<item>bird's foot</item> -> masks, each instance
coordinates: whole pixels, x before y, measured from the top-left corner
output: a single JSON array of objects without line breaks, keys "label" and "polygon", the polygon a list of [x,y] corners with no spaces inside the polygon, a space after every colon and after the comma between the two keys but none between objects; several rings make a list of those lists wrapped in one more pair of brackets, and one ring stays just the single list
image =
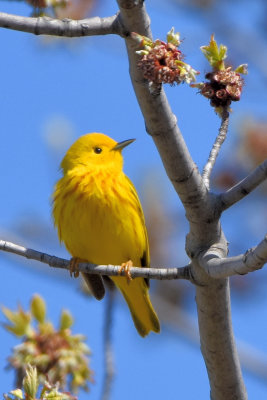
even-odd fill
[{"label": "bird's foot", "polygon": [[130,270],[132,266],[133,268],[133,262],[130,260],[129,260],[126,262],[121,264],[120,268],[119,269],[119,275],[124,271],[126,278],[128,282],[129,283],[132,279],[131,273]]},{"label": "bird's foot", "polygon": [[71,278],[73,275],[75,278],[79,277],[79,272],[78,267],[79,263],[84,262],[86,262],[85,261],[79,258],[74,257],[70,259],[70,264],[69,262],[70,268],[70,274]]}]

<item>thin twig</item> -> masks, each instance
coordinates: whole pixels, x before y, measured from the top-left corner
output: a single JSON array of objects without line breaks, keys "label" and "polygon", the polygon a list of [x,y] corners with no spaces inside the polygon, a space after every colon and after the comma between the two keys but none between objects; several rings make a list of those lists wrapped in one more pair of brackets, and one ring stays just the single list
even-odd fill
[{"label": "thin twig", "polygon": [[218,135],[212,148],[207,162],[203,170],[202,176],[207,189],[209,189],[210,185],[210,177],[212,170],[214,166],[221,147],[225,140],[227,135],[229,122],[229,112],[225,108],[222,114],[222,120]]},{"label": "thin twig", "polygon": [[63,37],[77,37],[112,34],[121,34],[120,29],[120,24],[118,24],[118,15],[103,18],[97,17],[89,18],[81,20],[61,19],[55,19],[48,17],[40,17],[36,18],[32,17],[27,17],[9,14],[1,12],[0,15],[0,27],[20,31],[31,33],[37,35],[50,35]]},{"label": "thin twig", "polygon": [[111,336],[112,330],[112,314],[114,303],[115,291],[111,289],[107,290],[106,299],[105,321],[104,324],[104,358],[105,368],[103,385],[102,389],[101,400],[110,400],[111,390],[112,384],[115,372],[114,363],[114,357],[112,347],[112,340]]},{"label": "thin twig", "polygon": [[221,211],[223,211],[227,209],[237,202],[242,199],[246,196],[263,182],[267,179],[267,159],[256,168],[245,178],[230,189],[225,193],[222,194],[218,197],[219,199]]},{"label": "thin twig", "polygon": [[[56,268],[66,269],[70,270],[70,261],[65,259],[64,259],[31,249],[26,248],[0,239],[0,250],[8,252],[44,263]],[[162,280],[181,279],[192,280],[190,264],[179,268],[153,268],[135,267],[131,268],[131,274],[132,278],[141,277],[145,278]],[[119,276],[117,275],[125,276],[125,271],[120,272],[121,266],[105,265],[98,265],[90,263],[79,263],[78,267],[78,271],[90,274],[96,274],[110,276]]]},{"label": "thin twig", "polygon": [[210,277],[219,279],[220,278],[224,278],[235,275],[243,275],[248,273],[262,268],[267,261],[267,234],[264,239],[255,247],[246,251],[245,253],[238,256],[226,258],[220,258],[220,249],[216,248],[215,246],[207,251],[200,260],[200,263]]}]

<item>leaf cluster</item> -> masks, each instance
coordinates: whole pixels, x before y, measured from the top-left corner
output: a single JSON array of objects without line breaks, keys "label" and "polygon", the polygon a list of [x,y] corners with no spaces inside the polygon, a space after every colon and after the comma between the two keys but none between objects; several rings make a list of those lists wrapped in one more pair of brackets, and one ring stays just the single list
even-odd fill
[{"label": "leaf cluster", "polygon": [[20,305],[17,311],[12,311],[4,307],[3,312],[10,324],[4,324],[5,329],[17,336],[22,338],[22,343],[14,347],[11,355],[8,359],[10,369],[14,367],[18,375],[21,374],[25,375],[28,363],[36,367],[40,382],[48,381],[52,385],[59,382],[59,387],[64,389],[68,386],[70,390],[76,391],[80,388],[88,390],[88,383],[92,381],[92,372],[88,365],[89,361],[90,350],[85,343],[85,337],[79,334],[73,335],[70,329],[73,323],[73,319],[69,311],[63,310],[61,314],[58,329],[54,328],[52,322],[46,319],[46,306],[45,301],[38,295],[34,295],[31,301],[30,311],[24,311]]},{"label": "leaf cluster", "polygon": [[23,381],[23,390],[19,388],[11,391],[7,394],[4,394],[4,399],[7,400],[53,400],[77,400],[77,398],[68,393],[58,391],[58,385],[51,385],[47,382],[40,386],[39,385],[39,380],[36,367],[32,367],[32,366],[28,364]]}]

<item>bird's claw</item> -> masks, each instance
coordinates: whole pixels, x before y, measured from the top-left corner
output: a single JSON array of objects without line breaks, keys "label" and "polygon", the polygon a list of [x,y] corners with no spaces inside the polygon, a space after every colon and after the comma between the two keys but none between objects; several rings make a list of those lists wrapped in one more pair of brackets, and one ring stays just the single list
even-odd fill
[{"label": "bird's claw", "polygon": [[131,273],[130,270],[132,266],[133,268],[133,262],[130,260],[129,260],[126,262],[121,264],[120,268],[119,269],[119,275],[124,271],[128,284],[132,279]]},{"label": "bird's claw", "polygon": [[69,266],[70,265],[70,274],[71,278],[73,275],[74,277],[75,278],[79,277],[79,272],[78,267],[79,263],[80,263],[84,260],[82,260],[78,258],[75,257],[71,258],[70,262]]}]

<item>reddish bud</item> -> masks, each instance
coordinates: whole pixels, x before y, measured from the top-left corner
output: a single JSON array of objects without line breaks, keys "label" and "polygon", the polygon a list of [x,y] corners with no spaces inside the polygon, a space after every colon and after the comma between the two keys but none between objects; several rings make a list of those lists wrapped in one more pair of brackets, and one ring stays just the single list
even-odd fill
[{"label": "reddish bud", "polygon": [[207,98],[212,98],[214,95],[214,91],[211,86],[210,84],[206,83],[203,88],[202,88],[200,92],[201,92],[201,94]]},{"label": "reddish bud", "polygon": [[225,100],[227,97],[227,93],[225,89],[221,89],[216,91],[216,96],[218,99]]}]

